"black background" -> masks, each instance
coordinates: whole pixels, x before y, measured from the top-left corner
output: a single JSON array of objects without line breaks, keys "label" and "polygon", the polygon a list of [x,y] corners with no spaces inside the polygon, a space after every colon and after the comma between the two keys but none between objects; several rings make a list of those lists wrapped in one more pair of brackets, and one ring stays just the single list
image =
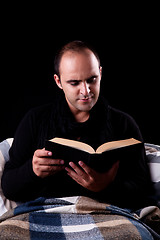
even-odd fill
[{"label": "black background", "polygon": [[1,34],[1,95],[0,140],[14,136],[15,131],[24,114],[31,108],[48,102],[59,93],[53,78],[53,62],[54,56],[58,48],[69,41],[76,40],[82,40],[92,44],[100,55],[103,72],[101,90],[111,105],[128,113],[134,117],[140,128],[145,141],[151,143],[160,144],[160,132],[159,75],[159,33],[157,6],[108,6],[89,6],[87,9],[85,5],[80,9],[76,6],[71,6],[67,9],[63,6],[54,7],[46,6],[12,6],[4,6],[3,10]]}]

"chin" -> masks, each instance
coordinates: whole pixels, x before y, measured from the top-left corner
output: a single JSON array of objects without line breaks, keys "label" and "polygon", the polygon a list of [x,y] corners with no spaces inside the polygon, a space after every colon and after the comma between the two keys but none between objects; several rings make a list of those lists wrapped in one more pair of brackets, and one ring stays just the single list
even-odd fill
[{"label": "chin", "polygon": [[88,104],[81,106],[80,105],[78,109],[81,111],[87,112],[91,110],[95,104],[96,103],[90,103],[92,104]]}]

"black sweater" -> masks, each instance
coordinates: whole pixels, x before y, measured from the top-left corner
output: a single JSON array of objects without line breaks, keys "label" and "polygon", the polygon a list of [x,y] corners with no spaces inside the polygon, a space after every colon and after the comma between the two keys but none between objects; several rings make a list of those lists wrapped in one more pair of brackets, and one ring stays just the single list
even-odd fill
[{"label": "black sweater", "polygon": [[91,145],[96,149],[101,144],[108,141],[119,140],[132,137],[142,141],[141,134],[137,125],[133,119],[127,114],[113,108],[107,104],[105,100],[99,99],[98,101],[91,111],[89,120],[84,123],[76,123],[69,109],[64,97],[60,97],[52,103],[29,111],[23,119],[16,132],[12,146],[10,150],[10,160],[6,163],[2,179],[2,188],[5,195],[8,199],[19,201],[27,201],[41,196],[50,197],[56,197],[82,195],[95,198],[115,204],[124,207],[139,207],[144,204],[144,203],[149,186],[149,176],[145,158],[144,148],[141,153],[137,153],[125,161],[120,162],[120,166],[115,180],[108,188],[98,193],[94,193],[86,189],[79,185],[66,174],[65,170],[52,176],[42,179],[34,174],[32,167],[32,159],[35,150],[43,148],[45,139],[50,139],[54,137],[63,137],[71,139],[78,139]]}]

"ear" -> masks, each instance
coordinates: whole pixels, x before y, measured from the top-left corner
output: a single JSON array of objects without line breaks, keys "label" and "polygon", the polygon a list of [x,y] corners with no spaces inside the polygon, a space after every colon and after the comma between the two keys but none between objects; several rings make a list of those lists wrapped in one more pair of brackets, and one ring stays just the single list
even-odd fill
[{"label": "ear", "polygon": [[54,74],[54,79],[57,85],[60,89],[63,89],[61,84],[60,77],[59,79],[58,75]]},{"label": "ear", "polygon": [[99,70],[100,68],[100,75],[102,78],[102,66],[100,66]]}]

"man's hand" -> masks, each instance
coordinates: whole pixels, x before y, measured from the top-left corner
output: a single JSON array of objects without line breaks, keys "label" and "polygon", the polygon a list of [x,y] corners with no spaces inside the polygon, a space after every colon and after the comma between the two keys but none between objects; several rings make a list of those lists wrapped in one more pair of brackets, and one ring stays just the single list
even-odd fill
[{"label": "man's hand", "polygon": [[119,161],[114,164],[113,165],[107,172],[103,173],[99,173],[89,167],[84,163],[81,160],[78,164],[81,166],[79,167],[72,162],[69,163],[69,164],[72,168],[73,169],[69,168],[66,167],[65,170],[66,170],[68,175],[79,184],[83,186],[85,188],[89,190],[94,192],[98,192],[103,190],[111,184],[115,178],[119,167]]},{"label": "man's hand", "polygon": [[44,149],[35,150],[32,162],[33,170],[36,175],[42,178],[44,178],[48,176],[52,175],[64,169],[64,161],[59,159],[57,159],[47,158],[52,156],[52,152],[48,151],[43,148]]}]

